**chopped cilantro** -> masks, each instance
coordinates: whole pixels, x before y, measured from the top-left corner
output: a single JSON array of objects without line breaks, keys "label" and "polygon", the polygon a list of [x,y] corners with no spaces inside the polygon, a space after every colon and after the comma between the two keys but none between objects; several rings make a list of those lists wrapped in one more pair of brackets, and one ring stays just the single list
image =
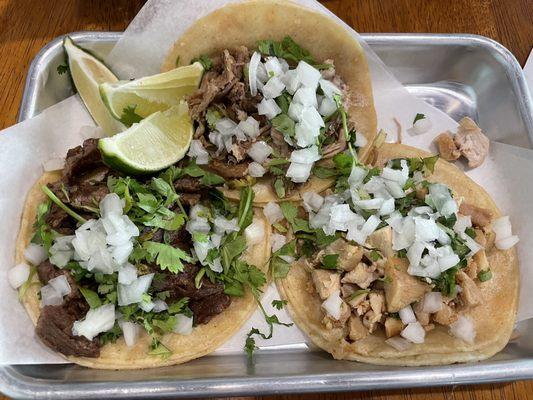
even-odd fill
[{"label": "chopped cilantro", "polygon": [[413,121],[413,125],[419,120],[425,119],[426,117],[425,115],[421,113],[417,113]]},{"label": "chopped cilantro", "polygon": [[335,270],[338,268],[338,262],[339,254],[330,254],[323,256],[323,257],[321,261],[321,267],[322,269]]},{"label": "chopped cilantro", "polygon": [[287,115],[282,113],[277,116],[271,120],[272,125],[276,130],[289,137],[295,137],[295,122]]},{"label": "chopped cilantro", "polygon": [[66,73],[69,72],[69,65],[68,67],[67,63],[62,64],[58,65],[56,69],[58,74],[61,75]]},{"label": "chopped cilantro", "polygon": [[210,130],[215,130],[216,128],[216,123],[223,117],[222,113],[218,110],[214,108],[211,107],[207,109],[206,115],[206,119],[208,126]]},{"label": "chopped cilantro", "polygon": [[148,354],[161,357],[161,358],[165,359],[169,357],[173,353],[156,338],[152,338],[152,342],[150,347],[151,349]]},{"label": "chopped cilantro", "polygon": [[296,240],[292,240],[284,245],[279,249],[272,254],[270,265],[272,276],[275,279],[281,279],[286,277],[290,269],[290,264],[287,260],[282,257],[286,256],[293,257],[296,255]]},{"label": "chopped cilantro", "polygon": [[185,308],[188,304],[189,298],[185,297],[173,303],[168,306],[168,308],[167,312],[172,315],[173,314],[175,314],[182,313]]},{"label": "chopped cilantro", "polygon": [[376,262],[382,258],[382,257],[379,252],[374,249],[369,252],[368,257],[369,257],[371,261]]},{"label": "chopped cilantro", "polygon": [[145,241],[142,245],[143,250],[146,251],[144,255],[148,262],[155,262],[160,266],[161,270],[168,270],[169,272],[176,273],[183,271],[184,267],[182,261],[189,262],[193,260],[191,258],[187,253],[182,250],[163,243],[161,243],[150,241]]},{"label": "chopped cilantro", "polygon": [[278,96],[275,100],[277,104],[280,108],[281,109],[283,114],[288,114],[289,107],[292,100],[292,96],[287,92],[285,91],[281,94],[283,95]]},{"label": "chopped cilantro", "polygon": [[287,36],[280,42],[272,40],[262,40],[257,42],[259,52],[266,55],[280,57],[295,64],[296,64],[300,61],[304,61],[312,65],[316,63],[308,51],[299,46],[291,37]]},{"label": "chopped cilantro", "polygon": [[204,71],[208,71],[212,69],[213,65],[213,62],[211,58],[206,55],[199,55],[201,56],[192,60],[191,59],[191,64],[195,62],[200,62],[202,65],[204,69]]},{"label": "chopped cilantro", "polygon": [[283,307],[287,304],[287,300],[273,300],[271,304],[272,304],[272,306],[279,310],[283,309]]},{"label": "chopped cilantro", "polygon": [[140,122],[143,118],[135,112],[137,105],[133,104],[135,105],[129,105],[123,108],[122,113],[120,120],[125,126],[129,127],[135,123],[136,123]]},{"label": "chopped cilantro", "polygon": [[87,288],[81,287],[80,286],[80,291],[85,299],[89,305],[90,308],[97,308],[101,306],[102,304],[101,300],[96,292],[93,291]]},{"label": "chopped cilantro", "polygon": [[492,277],[492,273],[489,269],[485,270],[480,270],[477,276],[480,282],[484,282],[490,280]]},{"label": "chopped cilantro", "polygon": [[108,343],[115,343],[118,338],[122,335],[122,330],[119,325],[115,320],[115,323],[112,329],[105,332],[100,335],[99,338],[101,344],[104,345]]},{"label": "chopped cilantro", "polygon": [[86,219],[82,217],[67,206],[45,185],[41,186],[42,191],[47,195],[52,202],[53,202],[69,215],[80,223],[82,224],[86,222]]},{"label": "chopped cilantro", "polygon": [[35,232],[30,242],[42,245],[48,253],[50,248],[52,245],[54,237],[54,233],[46,222],[46,218],[50,210],[51,205],[51,201],[49,200],[38,205],[36,220],[33,226]]},{"label": "chopped cilantro", "polygon": [[276,193],[279,198],[284,198],[286,194],[285,180],[282,177],[278,177],[274,182],[274,188]]}]

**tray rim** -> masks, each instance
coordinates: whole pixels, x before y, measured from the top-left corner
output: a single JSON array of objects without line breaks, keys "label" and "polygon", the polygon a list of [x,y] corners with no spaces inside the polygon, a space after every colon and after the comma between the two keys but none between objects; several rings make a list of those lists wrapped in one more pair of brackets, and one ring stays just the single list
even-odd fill
[{"label": "tray rim", "polygon": [[[515,360],[495,361],[476,369],[479,364],[459,364],[447,366],[420,368],[407,367],[397,371],[369,371],[360,377],[352,372],[340,373],[322,373],[271,378],[247,376],[232,378],[230,385],[225,378],[123,382],[122,388],[115,382],[113,390],[109,388],[109,382],[60,383],[52,388],[44,381],[27,378],[9,365],[0,367],[0,389],[4,394],[15,398],[24,397],[47,398],[51,396],[65,398],[120,398],[126,395],[133,397],[147,396],[168,397],[197,397],[211,395],[222,396],[345,391],[415,387],[426,387],[439,385],[474,384],[510,381],[533,378],[533,357]],[[520,64],[509,50],[494,40],[480,35],[466,34],[386,33],[367,33],[361,35],[365,41],[373,43],[397,43],[445,45],[450,44],[482,46],[501,56],[505,62],[514,91],[520,98],[520,113],[528,132],[529,138],[533,142],[533,108],[530,94]],[[59,36],[50,41],[35,55],[28,70],[18,117],[19,122],[35,115],[36,107],[35,100],[38,89],[38,71],[40,66],[47,63],[67,35],[82,41],[116,41],[123,32],[97,31],[78,31]]]}]

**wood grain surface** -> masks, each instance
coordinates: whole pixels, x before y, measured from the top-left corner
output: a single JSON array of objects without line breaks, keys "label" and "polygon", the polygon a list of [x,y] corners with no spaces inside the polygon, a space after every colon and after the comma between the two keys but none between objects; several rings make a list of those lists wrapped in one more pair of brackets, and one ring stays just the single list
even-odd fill
[{"label": "wood grain surface", "polygon": [[[487,36],[500,42],[510,50],[523,66],[533,43],[533,0],[322,0],[323,4],[360,32],[420,32],[443,33],[472,33]],[[82,30],[119,31],[124,29],[142,6],[145,1],[137,0],[0,0],[0,130],[15,123],[29,64],[40,48],[56,36],[70,32]],[[327,399],[441,399],[524,399],[533,398],[533,381],[524,381],[515,383],[472,386],[333,394],[297,395],[274,397],[259,397],[263,399],[309,399],[314,400]],[[255,399],[252,397],[242,397],[241,399]]]}]

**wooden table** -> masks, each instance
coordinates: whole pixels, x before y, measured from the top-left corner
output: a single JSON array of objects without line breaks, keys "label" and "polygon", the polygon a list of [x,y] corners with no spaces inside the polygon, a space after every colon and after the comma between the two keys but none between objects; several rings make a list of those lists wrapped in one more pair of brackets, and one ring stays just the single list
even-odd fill
[{"label": "wooden table", "polygon": [[[360,32],[421,32],[444,33],[472,33],[491,37],[509,48],[523,66],[533,43],[533,0],[321,0],[325,5]],[[139,0],[0,0],[0,130],[15,123],[19,107],[28,66],[39,49],[56,36],[73,31],[86,30],[119,31],[124,29],[142,6],[145,1]],[[284,396],[274,398],[303,399],[357,399],[361,398],[384,399],[435,399],[439,398],[458,399],[524,399],[533,397],[533,381],[466,387],[402,390],[383,392]]]}]

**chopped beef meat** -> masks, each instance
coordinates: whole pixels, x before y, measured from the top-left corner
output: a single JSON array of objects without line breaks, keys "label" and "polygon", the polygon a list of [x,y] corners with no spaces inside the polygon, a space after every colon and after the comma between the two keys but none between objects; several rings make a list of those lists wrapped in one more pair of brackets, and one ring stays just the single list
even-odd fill
[{"label": "chopped beef meat", "polygon": [[198,193],[202,191],[204,187],[201,183],[200,178],[184,177],[174,181],[174,187],[177,193]]},{"label": "chopped beef meat", "polygon": [[479,227],[483,227],[488,226],[491,222],[492,218],[492,214],[490,210],[484,208],[478,207],[468,203],[462,202],[459,208],[460,213],[467,216],[471,216],[471,220],[473,225]]},{"label": "chopped beef meat", "polygon": [[192,207],[197,204],[198,204],[201,199],[201,194],[197,193],[184,193],[180,195],[180,201],[183,203],[181,204],[188,207]]},{"label": "chopped beef meat", "polygon": [[465,116],[459,123],[459,127],[454,139],[455,143],[463,156],[467,158],[469,167],[474,168],[480,166],[488,155],[490,142],[473,120]]},{"label": "chopped beef meat", "polygon": [[63,274],[63,270],[56,267],[47,260],[40,263],[37,267],[37,271],[39,279],[42,284],[46,285],[50,279],[52,279],[62,274]]},{"label": "chopped beef meat", "polygon": [[54,350],[67,356],[100,357],[100,343],[98,338],[94,338],[91,342],[83,336],[75,336],[71,333],[74,322],[82,316],[71,313],[70,310],[62,305],[52,306],[48,305],[43,308],[39,317],[36,328],[36,332],[39,338],[49,347]]},{"label": "chopped beef meat", "polygon": [[290,158],[291,150],[288,144],[285,140],[283,134],[277,130],[273,128],[271,128],[269,133],[272,140],[271,146],[281,157],[286,159]]},{"label": "chopped beef meat", "polygon": [[87,207],[98,208],[100,202],[106,195],[110,193],[108,188],[105,183],[94,184],[88,183],[82,183],[82,184],[73,186],[69,188],[70,205],[76,208],[82,208]]},{"label": "chopped beef meat", "polygon": [[54,203],[53,202],[45,219],[46,224],[50,226],[51,229],[61,234],[66,235],[72,235],[76,228],[76,221],[71,217],[67,213]]},{"label": "chopped beef meat", "polygon": [[210,170],[226,179],[237,179],[246,177],[248,170],[249,162],[247,161],[235,164],[226,164],[225,162],[217,160],[213,160],[209,163],[208,167]]},{"label": "chopped beef meat", "polygon": [[437,144],[439,149],[439,155],[444,159],[450,161],[456,160],[460,157],[461,153],[457,147],[450,132],[446,130],[446,132],[440,134],[436,139]]},{"label": "chopped beef meat", "polygon": [[99,150],[98,149],[98,139],[92,138],[84,141],[82,146],[75,147],[67,152],[63,174],[64,181],[69,184],[73,184],[90,180],[102,181],[109,170],[104,164]]},{"label": "chopped beef meat", "polygon": [[190,301],[189,308],[193,311],[194,317],[194,322],[197,324],[204,324],[208,322],[215,316],[223,312],[227,308],[228,308],[231,302],[231,298],[227,295],[223,293],[220,293],[197,300]]}]

